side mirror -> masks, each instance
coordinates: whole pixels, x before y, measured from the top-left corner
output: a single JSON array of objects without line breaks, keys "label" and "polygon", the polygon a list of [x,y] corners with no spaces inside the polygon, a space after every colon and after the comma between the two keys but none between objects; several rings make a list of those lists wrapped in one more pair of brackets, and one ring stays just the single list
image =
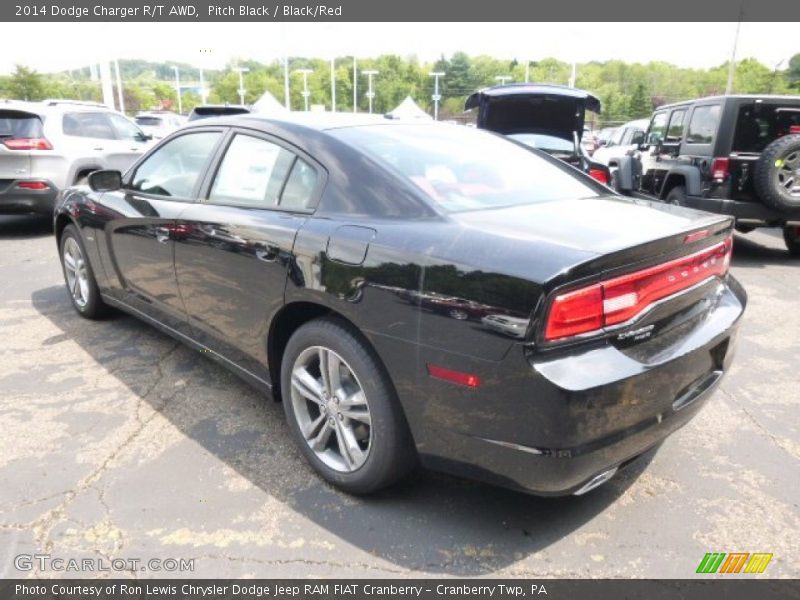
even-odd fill
[{"label": "side mirror", "polygon": [[96,192],[106,192],[119,190],[122,186],[122,175],[120,171],[112,170],[100,170],[89,173],[88,180],[89,187]]},{"label": "side mirror", "polygon": [[642,131],[638,131],[633,134],[630,144],[639,146],[643,145],[645,141],[645,133]]}]

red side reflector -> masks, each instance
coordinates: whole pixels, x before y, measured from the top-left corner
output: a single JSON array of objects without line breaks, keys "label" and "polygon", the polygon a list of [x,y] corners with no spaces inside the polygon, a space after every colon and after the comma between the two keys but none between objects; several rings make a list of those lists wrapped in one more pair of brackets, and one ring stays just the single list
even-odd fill
[{"label": "red side reflector", "polygon": [[9,139],[3,140],[3,144],[8,148],[12,150],[52,150],[53,148],[49,141],[44,138],[11,138]]},{"label": "red side reflector", "polygon": [[49,189],[49,186],[45,182],[37,181],[24,181],[17,183],[16,187],[23,189],[38,190],[42,190]]},{"label": "red side reflector", "polygon": [[694,232],[687,234],[684,238],[684,243],[687,244],[703,239],[709,235],[709,230],[702,230]]},{"label": "red side reflector", "polygon": [[480,378],[476,375],[461,372],[448,369],[431,364],[427,364],[429,375],[435,378],[470,387],[475,388],[479,387],[481,383]]},{"label": "red side reflector", "polygon": [[790,134],[800,134],[800,126],[796,125],[791,125],[789,130]]},{"label": "red side reflector", "polygon": [[588,172],[589,175],[596,180],[605,185],[609,184],[609,177],[606,171],[602,169],[590,169]]},{"label": "red side reflector", "polygon": [[657,301],[689,288],[713,276],[722,276],[728,271],[732,249],[732,237],[713,246],[668,262],[559,295],[551,303],[545,328],[545,340],[553,340],[598,331],[604,327],[625,322],[635,317]]}]

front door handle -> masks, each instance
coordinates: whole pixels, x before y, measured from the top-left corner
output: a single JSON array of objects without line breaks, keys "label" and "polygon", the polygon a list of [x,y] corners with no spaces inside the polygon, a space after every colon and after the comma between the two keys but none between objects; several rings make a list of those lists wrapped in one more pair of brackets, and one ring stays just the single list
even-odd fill
[{"label": "front door handle", "polygon": [[170,232],[169,228],[165,227],[155,227],[155,234],[156,240],[160,243],[167,243],[170,239]]},{"label": "front door handle", "polygon": [[93,150],[96,151],[102,151],[105,149],[102,147],[94,147]]},{"label": "front door handle", "polygon": [[265,262],[274,262],[278,257],[279,253],[279,249],[277,246],[259,243],[255,244],[255,253],[257,258]]}]

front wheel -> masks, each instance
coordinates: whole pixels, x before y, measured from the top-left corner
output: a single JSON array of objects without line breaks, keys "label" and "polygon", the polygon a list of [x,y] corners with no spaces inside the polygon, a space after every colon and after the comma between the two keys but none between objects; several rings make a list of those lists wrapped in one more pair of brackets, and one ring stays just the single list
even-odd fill
[{"label": "front wheel", "polygon": [[788,250],[791,256],[800,258],[800,225],[786,225],[783,229],[783,237]]},{"label": "front wheel", "polygon": [[347,324],[336,319],[323,318],[311,321],[298,329],[290,339],[282,359],[281,378],[283,403],[289,427],[296,442],[311,465],[323,478],[345,491],[356,494],[366,494],[388,487],[408,474],[417,461],[411,436],[392,384],[379,359],[364,339]]},{"label": "front wheel", "polygon": [[89,319],[95,319],[104,316],[108,311],[108,306],[103,302],[79,232],[74,225],[67,225],[63,231],[60,242],[60,256],[66,285],[74,308],[82,316]]}]

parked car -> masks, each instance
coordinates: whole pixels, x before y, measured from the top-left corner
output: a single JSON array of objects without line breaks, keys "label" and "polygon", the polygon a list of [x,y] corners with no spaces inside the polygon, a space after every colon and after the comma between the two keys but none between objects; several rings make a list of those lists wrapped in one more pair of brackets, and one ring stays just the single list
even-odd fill
[{"label": "parked car", "polygon": [[656,198],[672,204],[687,206],[734,217],[738,231],[747,232],[759,227],[782,227],[786,245],[792,255],[800,257],[800,96],[776,96],[732,95],[705,98],[663,106],[656,110],[650,121],[639,160],[632,168],[633,175],[619,176],[627,184],[620,189],[636,192],[648,199]]},{"label": "parked car", "polygon": [[[695,415],[728,368],[746,295],[729,271],[732,219],[679,207],[616,196],[592,178],[558,160],[482,130],[431,123],[415,124],[357,115],[299,113],[278,120],[254,115],[205,120],[179,129],[142,157],[126,174],[108,170],[91,173],[89,185],[63,191],[55,214],[55,231],[70,301],[81,316],[94,319],[111,307],[121,308],[200,350],[283,402],[290,431],[306,458],[322,477],[351,493],[369,493],[397,481],[419,461],[426,466],[540,494],[581,494],[604,482],[623,465],[660,442]],[[518,340],[468,319],[441,318],[413,301],[424,296],[456,297],[526,321]]]},{"label": "parked car", "polygon": [[601,129],[597,133],[597,141],[600,147],[607,145],[619,128],[617,127],[606,127]]},{"label": "parked car", "polygon": [[68,101],[49,100],[44,102],[29,102],[7,101],[0,103],[0,213],[38,214],[52,216],[58,190],[77,183],[85,183],[88,173],[101,169],[125,169],[141,155],[147,146],[147,136],[132,122],[124,116],[101,105]]},{"label": "parked car", "polygon": [[615,129],[613,134],[606,143],[596,150],[592,156],[593,160],[609,167],[611,178],[610,187],[618,189],[617,170],[622,159],[638,151],[640,145],[644,139],[644,134],[650,122],[646,119],[629,121],[620,127]]},{"label": "parked car", "polygon": [[581,139],[581,146],[586,154],[590,157],[592,157],[594,153],[600,146],[598,139],[594,133],[589,128],[585,127]]},{"label": "parked car", "polygon": [[145,134],[156,140],[161,139],[173,131],[181,126],[186,122],[186,118],[170,111],[142,111],[135,116],[135,121]]},{"label": "parked car", "polygon": [[188,118],[188,122],[213,117],[247,114],[251,112],[247,106],[239,105],[203,105],[197,106],[190,111]]},{"label": "parked car", "polygon": [[465,110],[478,109],[477,127],[500,133],[530,147],[541,150],[585,172],[602,183],[609,184],[611,171],[604,165],[594,162],[581,142],[584,133],[585,111],[601,113],[601,103],[596,97],[585,91],[559,85],[519,83],[490,87],[474,93],[466,99]]}]

